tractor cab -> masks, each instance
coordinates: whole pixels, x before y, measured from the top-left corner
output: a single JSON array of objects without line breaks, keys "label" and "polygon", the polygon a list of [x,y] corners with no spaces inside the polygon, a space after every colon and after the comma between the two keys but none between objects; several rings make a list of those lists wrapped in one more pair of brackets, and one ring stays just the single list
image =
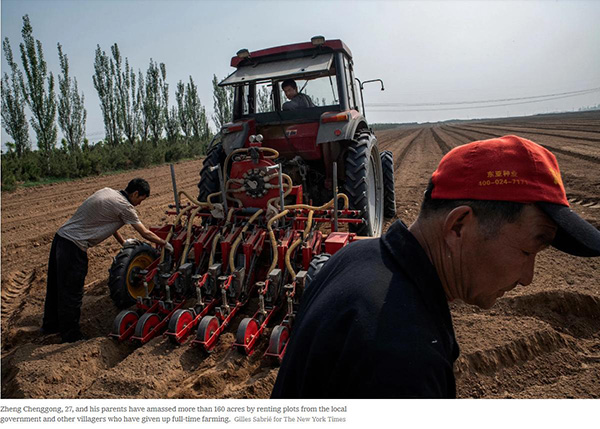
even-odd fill
[{"label": "tractor cab", "polygon": [[[270,154],[267,164],[280,165],[282,172],[300,191],[287,197],[291,200],[294,196],[303,203],[320,205],[330,201],[339,189],[348,195],[350,208],[362,212],[363,223],[349,228],[361,235],[378,236],[382,231],[384,215],[395,211],[393,191],[393,171],[389,171],[391,154],[379,152],[376,136],[366,121],[362,96],[363,83],[354,76],[352,52],[341,40],[326,40],[321,36],[315,36],[311,41],[281,46],[250,52],[246,49],[240,50],[230,61],[235,70],[218,85],[232,88],[234,96],[231,122],[226,123],[210,145],[200,173],[198,201],[202,201],[217,192],[238,194],[237,204],[260,208],[271,198],[271,184],[261,184],[274,173],[270,166],[255,166],[252,172],[245,172],[233,167],[234,162],[241,163],[244,156],[254,163],[263,161],[248,155],[235,155],[259,146]],[[294,104],[295,109],[289,109],[289,99],[295,94],[284,91],[283,84],[289,87],[290,79],[303,102]],[[220,168],[224,172],[221,180],[216,174]],[[226,190],[229,179],[232,188]],[[384,197],[389,203],[384,208]],[[389,190],[384,196],[384,187]],[[242,189],[248,194],[242,195]]]},{"label": "tractor cab", "polygon": [[[360,112],[360,90],[354,77],[352,58],[349,48],[340,40],[326,40],[321,37],[314,37],[310,43],[301,43],[262,50],[251,53],[244,49],[239,51],[230,64],[237,69],[221,82],[220,86],[232,86],[234,90],[233,121],[223,128],[224,135],[231,134],[242,128],[242,135],[225,137],[226,151],[242,146],[244,140],[254,132],[263,134],[265,145],[279,151],[282,156],[292,158],[298,155],[308,161],[324,158],[319,144],[351,138],[359,126],[366,127],[366,122]],[[285,110],[287,100],[281,84],[290,79],[295,82],[298,92],[311,100],[313,107]]]}]

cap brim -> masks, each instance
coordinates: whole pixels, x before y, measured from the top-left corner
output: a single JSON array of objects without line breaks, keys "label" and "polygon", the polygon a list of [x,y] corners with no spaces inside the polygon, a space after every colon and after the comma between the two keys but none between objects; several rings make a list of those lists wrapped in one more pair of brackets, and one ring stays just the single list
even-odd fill
[{"label": "cap brim", "polygon": [[595,256],[600,256],[600,231],[578,215],[569,207],[557,204],[543,202],[539,202],[535,204],[552,219],[556,222],[558,229],[554,240],[552,246],[563,252],[578,256],[590,257]]}]

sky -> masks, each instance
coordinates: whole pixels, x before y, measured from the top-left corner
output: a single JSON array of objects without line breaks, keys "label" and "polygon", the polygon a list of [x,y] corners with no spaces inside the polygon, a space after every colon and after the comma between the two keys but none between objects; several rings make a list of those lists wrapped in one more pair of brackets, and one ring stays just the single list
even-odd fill
[{"label": "sky", "polygon": [[[99,99],[92,80],[96,46],[109,53],[111,44],[117,43],[122,54],[136,70],[146,71],[151,58],[166,65],[171,104],[175,103],[174,90],[179,79],[187,83],[190,75],[199,87],[199,95],[209,117],[213,110],[211,77],[223,78],[232,72],[229,59],[241,48],[252,50],[306,41],[316,35],[343,40],[352,51],[356,76],[362,80],[383,79],[385,91],[375,84],[365,86],[366,117],[369,123],[434,122],[448,120],[518,116],[574,110],[600,103],[600,1],[346,1],[165,0],[1,0],[1,36],[9,38],[15,59],[20,63],[22,17],[28,13],[35,38],[41,41],[48,68],[56,77],[60,72],[56,44],[60,43],[69,60],[71,75],[77,78],[80,90],[84,93],[87,112],[87,137],[92,143],[105,138]],[[2,128],[2,143],[12,140]],[[2,74],[9,69],[2,54]],[[35,133],[30,128],[30,138],[35,142]]]}]

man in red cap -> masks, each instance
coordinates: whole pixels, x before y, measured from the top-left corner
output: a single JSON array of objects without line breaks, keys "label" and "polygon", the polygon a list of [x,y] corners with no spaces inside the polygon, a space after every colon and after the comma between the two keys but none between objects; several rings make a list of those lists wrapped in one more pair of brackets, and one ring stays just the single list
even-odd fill
[{"label": "man in red cap", "polygon": [[519,285],[529,285],[533,278],[535,255],[550,245],[562,251],[579,256],[600,256],[600,232],[570,209],[555,157],[543,147],[517,136],[505,137],[475,142],[455,148],[445,156],[432,176],[417,220],[409,228],[398,220],[381,239],[358,241],[336,253],[319,273],[304,297],[272,394],[272,398],[454,398],[456,394],[453,364],[460,353],[455,337],[448,302],[457,299],[482,308],[490,308],[500,296]]}]

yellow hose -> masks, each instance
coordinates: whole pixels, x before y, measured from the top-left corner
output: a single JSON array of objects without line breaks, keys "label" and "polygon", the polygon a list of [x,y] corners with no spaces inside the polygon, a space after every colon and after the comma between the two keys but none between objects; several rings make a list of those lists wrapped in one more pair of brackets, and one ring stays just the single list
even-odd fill
[{"label": "yellow hose", "polygon": [[[180,211],[180,212],[177,216],[175,221],[171,228],[171,229],[165,241],[168,243],[172,237],[173,234],[175,229],[176,225],[178,225],[182,216],[189,211],[192,207],[193,206],[188,206]],[[164,261],[165,250],[164,245],[161,251],[160,264]]]},{"label": "yellow hose", "polygon": [[196,207],[192,212],[189,219],[188,224],[186,240],[186,242],[182,256],[180,264],[184,264],[189,250],[191,238],[191,234],[193,225],[193,221],[198,212],[198,211],[202,209],[202,207]]},{"label": "yellow hose", "polygon": [[[288,189],[285,191],[284,195],[284,199],[291,193],[293,186],[293,182],[291,178],[286,174],[282,174],[282,178],[286,180],[287,181]],[[278,196],[273,198],[268,201],[267,205],[273,205],[272,201],[273,202],[278,202],[279,199],[280,201],[280,196]],[[284,187],[287,184],[283,184]]]},{"label": "yellow hose", "polygon": [[[334,206],[334,201],[333,199],[323,205],[318,207],[302,204],[290,205],[286,205],[285,209],[299,209],[314,210],[316,211],[321,210],[325,210]],[[341,193],[337,195],[338,198],[342,198],[344,201],[344,210],[347,210],[349,206],[349,202],[348,198],[345,194]]]},{"label": "yellow hose", "polygon": [[212,209],[212,203],[208,202],[200,202],[195,198],[190,195],[184,190],[178,192],[178,194],[181,199],[181,195],[183,195],[187,198],[194,204],[198,206],[204,207],[208,207]]},{"label": "yellow hose", "polygon": [[234,243],[230,252],[229,259],[229,264],[231,273],[235,273],[235,254],[240,243],[243,237],[243,235],[247,230],[250,224],[254,222],[259,215],[263,213],[263,209],[259,209],[254,215],[252,215],[244,227],[238,237]]},{"label": "yellow hose", "polygon": [[226,221],[228,223],[232,222],[231,221],[231,219],[235,210],[232,208],[230,209],[229,209]]},{"label": "yellow hose", "polygon": [[289,210],[285,210],[280,213],[276,215],[267,222],[267,227],[273,250],[273,256],[274,254],[273,260],[268,272],[269,274],[276,266],[278,261],[277,242],[274,233],[272,229],[272,225],[275,221],[284,216],[289,212]]},{"label": "yellow hose", "polygon": [[[226,157],[223,168],[223,176],[227,181],[227,177],[228,165],[230,160],[235,154],[240,153],[246,153],[250,150],[247,148],[242,148],[234,150],[231,154]],[[270,156],[265,156],[266,159],[275,159],[279,157],[279,152],[275,149],[264,147],[257,147],[261,151],[270,152],[274,155]]]},{"label": "yellow hose", "polygon": [[212,202],[212,198],[216,196],[220,196],[221,194],[220,190],[219,192],[213,193],[208,195],[207,198],[207,203],[211,205],[211,209],[213,204]]},{"label": "yellow hose", "polygon": [[216,248],[221,235],[220,233],[217,233],[214,238],[212,243],[211,252],[209,258],[209,268],[214,262],[214,256],[216,252]]},{"label": "yellow hose", "polygon": [[311,228],[314,211],[311,210],[309,213],[306,227],[304,231],[302,237],[298,238],[290,247],[286,253],[285,258],[285,263],[288,270],[292,277],[292,280],[295,280],[296,274],[292,267],[290,259],[291,259],[291,255],[297,246],[301,244],[307,238]]}]

